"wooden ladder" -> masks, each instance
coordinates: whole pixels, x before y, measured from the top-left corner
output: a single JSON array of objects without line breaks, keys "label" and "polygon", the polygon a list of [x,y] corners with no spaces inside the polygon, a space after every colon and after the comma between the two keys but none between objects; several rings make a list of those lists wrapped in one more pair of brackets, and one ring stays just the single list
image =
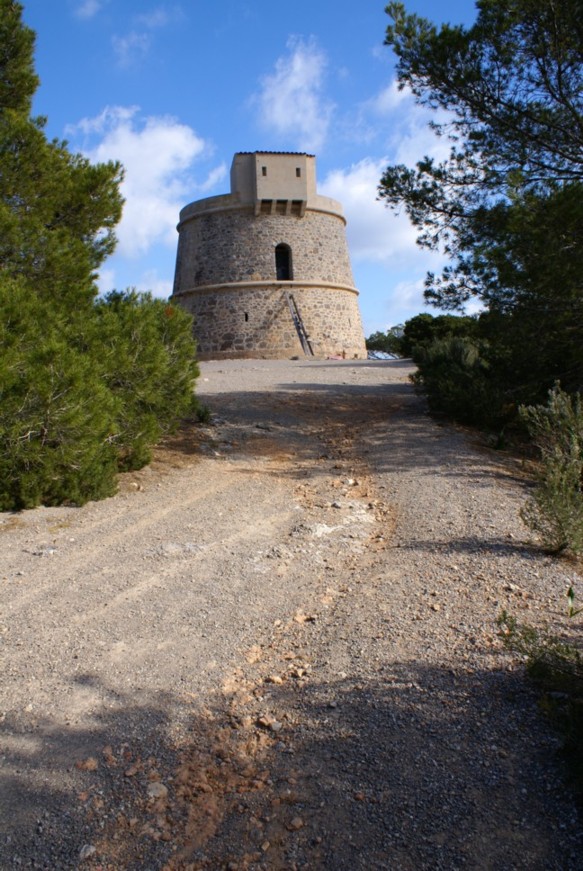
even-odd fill
[{"label": "wooden ladder", "polygon": [[297,332],[305,355],[313,356],[314,352],[297,304],[292,294],[287,290],[285,294],[293,321]]}]

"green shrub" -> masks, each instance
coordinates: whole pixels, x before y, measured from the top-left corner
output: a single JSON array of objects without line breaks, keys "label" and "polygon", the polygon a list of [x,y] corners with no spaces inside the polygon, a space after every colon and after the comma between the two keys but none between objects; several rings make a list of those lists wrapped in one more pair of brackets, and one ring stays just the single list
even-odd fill
[{"label": "green shrub", "polygon": [[208,406],[197,403],[195,410],[195,418],[198,423],[203,424],[207,424],[211,423],[212,419],[212,414],[210,409]]},{"label": "green shrub", "polygon": [[1,282],[0,287],[0,345],[4,348],[0,360],[0,510],[29,508],[39,504],[81,503],[110,495],[115,491],[116,453],[113,443],[115,423],[113,397],[103,382],[93,359],[69,342],[67,323],[52,309],[15,282]]},{"label": "green shrub", "polygon": [[519,625],[515,618],[503,612],[498,621],[505,647],[525,658],[528,673],[542,691],[541,707],[551,718],[557,728],[563,733],[564,743],[563,748],[568,764],[569,774],[581,798],[583,798],[583,654],[576,647],[558,638],[546,629],[537,629],[527,624]]},{"label": "green shrub", "polygon": [[526,524],[537,534],[548,551],[557,553],[566,550],[579,553],[583,551],[583,411],[579,393],[572,398],[556,385],[549,393],[547,406],[520,407],[520,414],[527,426],[532,439],[541,453],[541,465],[537,475],[537,484],[534,494],[527,502],[521,514]]},{"label": "green shrub", "polygon": [[418,370],[413,379],[417,388],[426,395],[431,412],[444,414],[453,419],[466,424],[489,425],[499,420],[502,397],[491,374],[487,343],[454,336],[432,342],[427,346],[418,346],[415,354]]},{"label": "green shrub", "polygon": [[524,657],[530,674],[546,690],[578,695],[583,691],[583,656],[579,650],[558,638],[545,629],[538,629],[526,624],[519,625],[517,619],[503,611],[497,622],[501,630],[505,646]]},{"label": "green shrub", "polygon": [[161,300],[132,291],[113,292],[96,303],[97,326],[94,349],[106,384],[115,399],[116,445],[119,467],[126,470],[139,468],[150,460],[152,447],[162,436],[176,427],[180,420],[197,410],[193,389],[198,370],[195,358],[195,344],[192,335],[192,318],[181,309]]},{"label": "green shrub", "polygon": [[395,356],[403,356],[402,349],[403,325],[396,325],[388,329],[386,333],[379,331],[371,334],[366,340],[366,347],[368,351],[385,353]]},{"label": "green shrub", "polygon": [[46,140],[43,119],[29,117],[37,81],[33,61],[34,33],[22,23],[22,4],[0,0],[0,469],[0,510],[101,498],[114,492],[117,467],[136,468],[148,461],[152,445],[193,408],[193,381],[197,374],[190,318],[184,312],[145,294],[115,293],[97,303],[96,272],[115,246],[114,228],[121,216],[123,201],[120,189],[124,169],[117,163],[93,164],[83,156],[69,153],[66,143]]},{"label": "green shrub", "polygon": [[436,341],[454,337],[475,338],[478,334],[478,322],[476,318],[465,316],[443,315],[434,316],[427,313],[422,313],[405,322],[400,339],[400,353],[406,357],[412,357],[417,363],[418,359],[418,353]]},{"label": "green shrub", "polygon": [[104,498],[115,492],[117,469],[135,469],[149,462],[152,446],[184,418],[196,410],[193,388],[198,371],[189,315],[165,302],[132,292],[116,293],[85,308],[81,318],[30,292],[24,282],[4,280],[0,282],[0,344],[4,350],[0,358],[0,510],[30,508],[40,504],[83,503],[90,499]]}]

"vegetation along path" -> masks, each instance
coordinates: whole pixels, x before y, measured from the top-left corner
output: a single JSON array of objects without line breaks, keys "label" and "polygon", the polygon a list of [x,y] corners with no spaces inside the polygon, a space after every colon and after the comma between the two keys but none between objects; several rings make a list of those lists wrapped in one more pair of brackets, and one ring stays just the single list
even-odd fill
[{"label": "vegetation along path", "polygon": [[153,466],[124,477],[118,496],[79,508],[47,508],[0,516],[2,607],[2,779],[0,867],[55,869],[448,869],[582,869],[582,832],[555,736],[518,661],[501,647],[495,620],[503,609],[532,624],[563,618],[566,588],[577,580],[573,566],[546,557],[529,545],[519,514],[526,485],[512,461],[473,445],[464,432],[434,423],[409,384],[407,362],[299,361],[216,362],[203,364],[198,393],[214,414],[211,425],[184,433],[160,451]]}]

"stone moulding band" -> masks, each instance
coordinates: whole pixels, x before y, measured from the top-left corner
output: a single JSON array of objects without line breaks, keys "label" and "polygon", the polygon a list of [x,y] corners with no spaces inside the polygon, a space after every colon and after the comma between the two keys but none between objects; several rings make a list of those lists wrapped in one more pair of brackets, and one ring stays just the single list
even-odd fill
[{"label": "stone moulding band", "polygon": [[[248,212],[254,215],[254,210],[252,206],[239,204],[226,205],[204,208],[199,211],[193,209],[189,214],[187,206],[181,215],[180,220],[177,226],[177,230],[180,231],[181,227],[190,222],[203,216],[211,214],[223,214],[230,211]],[[343,214],[331,209],[321,208],[311,205],[305,209],[305,214],[312,212],[330,215],[339,219],[346,227],[347,221]],[[293,216],[277,216],[280,217],[295,217]]]},{"label": "stone moulding band", "polygon": [[247,281],[202,285],[189,289],[181,291],[173,295],[176,297],[192,296],[200,293],[217,292],[225,292],[235,290],[239,290],[261,288],[269,288],[287,290],[314,288],[347,292],[358,296],[359,292],[356,288],[352,286],[323,282],[297,281],[291,280],[286,282],[268,281]]}]

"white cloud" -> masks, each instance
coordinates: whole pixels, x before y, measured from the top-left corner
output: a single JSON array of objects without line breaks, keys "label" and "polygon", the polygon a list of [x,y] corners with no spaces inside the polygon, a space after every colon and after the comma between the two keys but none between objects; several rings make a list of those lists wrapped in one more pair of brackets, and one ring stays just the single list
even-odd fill
[{"label": "white cloud", "polygon": [[80,18],[87,19],[94,17],[101,9],[108,0],[84,0],[75,8],[75,15]]},{"label": "white cloud", "polygon": [[102,268],[99,273],[97,281],[98,290],[101,295],[105,295],[116,288],[116,280],[115,271],[110,268]]},{"label": "white cloud", "polygon": [[476,299],[471,299],[464,305],[463,309],[463,313],[468,316],[472,315],[477,314],[485,310],[485,308],[481,301]]},{"label": "white cloud", "polygon": [[160,277],[157,269],[153,268],[144,271],[137,283],[134,285],[139,292],[151,292],[154,297],[167,299],[172,293],[174,281]]},{"label": "white cloud", "polygon": [[224,162],[217,167],[211,170],[205,180],[196,186],[196,190],[201,193],[205,193],[211,190],[220,182],[227,177],[227,167]]},{"label": "white cloud", "polygon": [[389,55],[387,48],[383,43],[376,44],[372,47],[371,52],[372,57],[380,61],[386,62]]},{"label": "white cloud", "polygon": [[158,29],[164,27],[174,21],[183,19],[183,12],[179,6],[167,7],[161,6],[149,12],[138,15],[135,19],[136,24],[150,30]]},{"label": "white cloud", "polygon": [[159,8],[148,13],[144,13],[137,16],[136,23],[148,29],[154,29],[164,27],[168,22],[169,18],[169,14],[167,10],[163,8]]},{"label": "white cloud", "polygon": [[140,110],[138,106],[134,105],[125,107],[121,106],[106,107],[99,115],[92,118],[85,118],[73,125],[68,125],[64,133],[68,136],[76,136],[79,131],[86,137],[103,134],[113,127],[117,127],[130,122]]},{"label": "white cloud", "polygon": [[394,325],[401,324],[422,311],[433,313],[424,300],[424,274],[417,278],[404,279],[396,282],[387,293],[384,305],[374,314],[373,323],[373,329],[385,330]]},{"label": "white cloud", "polygon": [[416,233],[405,215],[395,216],[390,213],[384,204],[377,199],[377,189],[381,175],[387,164],[386,158],[376,159],[367,158],[346,169],[333,170],[320,185],[321,192],[338,200],[342,203],[348,223],[347,233],[352,259],[381,262],[409,260],[419,252],[415,243]]},{"label": "white cloud", "polygon": [[446,125],[452,118],[442,111],[433,111],[418,105],[409,88],[399,89],[397,80],[393,78],[379,91],[359,105],[343,123],[345,139],[367,145],[367,150],[374,149],[385,154],[387,164],[403,164],[412,167],[426,155],[440,161],[449,157],[451,143],[446,136],[439,137],[430,126],[430,121]]},{"label": "white cloud", "polygon": [[392,292],[392,301],[393,307],[398,306],[398,310],[409,311],[419,311],[427,307],[424,297],[425,283],[424,278],[415,280],[404,281],[397,283]]},{"label": "white cloud", "polygon": [[[175,21],[181,20],[184,16],[180,6],[165,7],[161,6],[149,12],[141,13],[133,17],[134,28],[124,36],[116,35],[112,36],[112,44],[119,66],[126,68],[137,64],[147,56],[152,46],[152,32],[160,29]],[[103,0],[87,0],[87,2],[103,2]]]},{"label": "white cloud", "polygon": [[411,106],[403,115],[400,128],[395,130],[390,143],[393,150],[391,157],[391,162],[412,166],[425,156],[433,157],[438,162],[446,159],[449,155],[452,143],[444,136],[438,137],[429,126],[429,121],[445,122],[445,114],[438,118],[438,114],[416,106]]},{"label": "white cloud", "polygon": [[129,270],[123,267],[118,258],[114,258],[117,262],[117,269],[111,268],[105,268],[100,271],[97,280],[97,286],[100,295],[104,296],[113,290],[119,290],[123,287],[130,287],[141,293],[150,292],[153,297],[166,299],[171,296],[173,288],[173,281],[170,277],[163,278],[156,267],[146,267],[137,276],[134,263]]},{"label": "white cloud", "polygon": [[176,244],[176,226],[180,209],[192,198],[192,191],[216,181],[224,167],[213,170],[202,184],[197,186],[191,178],[192,163],[208,151],[208,144],[190,128],[171,117],[141,117],[137,107],[110,107],[95,118],[84,119],[66,132],[75,147],[74,137],[81,133],[85,140],[81,148],[90,160],[97,162],[112,160],[120,161],[126,170],[121,189],[125,202],[122,220],[117,228],[118,254],[127,257],[143,256],[158,243],[174,248]]},{"label": "white cloud", "polygon": [[151,39],[148,33],[135,31],[132,31],[123,37],[115,35],[112,38],[112,45],[119,66],[126,68],[131,66],[143,59],[148,54],[151,44]]},{"label": "white cloud", "polygon": [[[423,296],[425,273],[429,271],[440,272],[445,261],[439,253],[423,251],[416,244],[417,233],[404,211],[396,216],[377,197],[377,189],[380,178],[388,162],[386,158],[377,159],[369,157],[349,167],[331,171],[319,187],[321,192],[342,202],[347,220],[347,237],[357,285],[363,291],[360,302],[367,333],[407,319],[425,308]],[[364,291],[364,287],[378,288],[373,296]]]},{"label": "white cloud", "polygon": [[411,98],[410,92],[405,89],[399,89],[397,79],[392,79],[387,86],[365,104],[370,109],[376,114],[381,115],[389,114],[400,108],[404,102]]},{"label": "white cloud", "polygon": [[314,151],[321,149],[327,134],[334,105],[322,94],[326,67],[326,56],[313,39],[306,41],[293,37],[288,43],[289,53],[277,59],[274,72],[264,77],[261,82],[261,92],[257,100],[261,125],[274,132],[288,143],[292,143],[301,150]]}]

